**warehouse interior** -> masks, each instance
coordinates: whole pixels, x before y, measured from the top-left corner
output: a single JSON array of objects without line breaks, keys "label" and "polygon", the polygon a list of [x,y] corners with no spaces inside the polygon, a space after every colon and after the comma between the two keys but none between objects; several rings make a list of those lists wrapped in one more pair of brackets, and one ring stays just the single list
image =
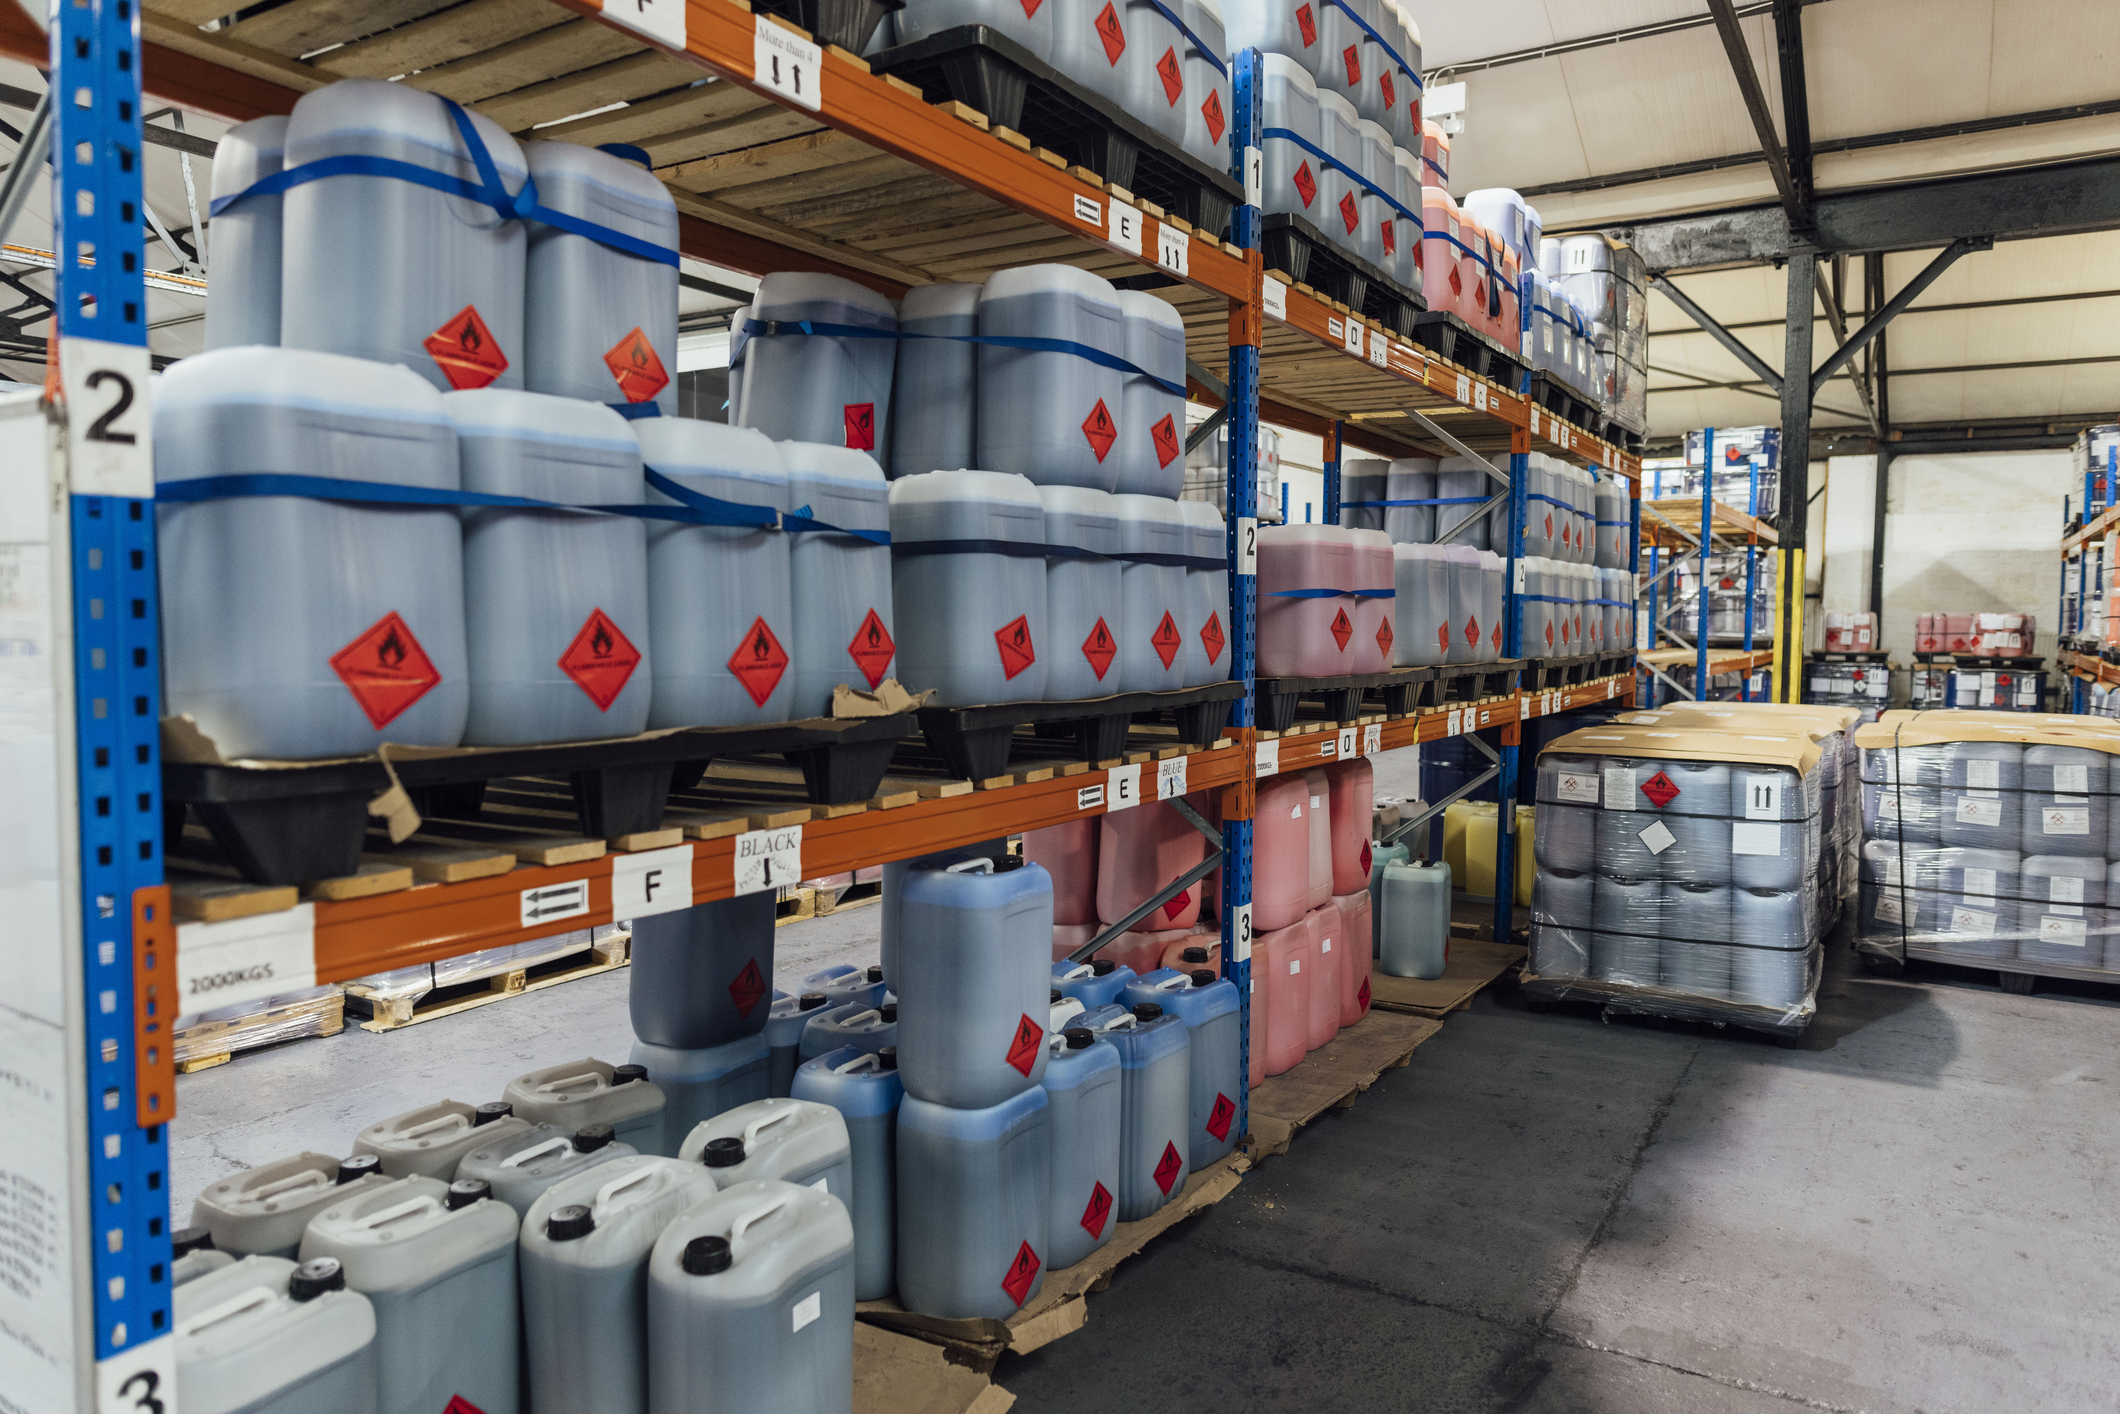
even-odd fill
[{"label": "warehouse interior", "polygon": [[[23,802],[0,867],[23,969],[0,1009],[0,1085],[23,1097],[24,1154],[0,1162],[2,1412],[256,1414],[1005,1414],[1150,1400],[1179,1409],[1922,1414],[2120,1409],[2120,1118],[2100,1092],[2120,1075],[2120,284],[2120,5],[2066,0],[1118,0],[1218,93],[1208,165],[1158,121],[1147,62],[1128,101],[1081,65],[1122,59],[1094,5],[845,0],[421,0],[0,4],[0,794]],[[403,378],[361,413],[455,427],[466,470],[424,501],[256,435],[182,421],[225,354],[206,313],[248,274],[259,194],[279,203],[390,175],[375,155],[273,186],[260,126],[366,79],[431,105],[461,225],[554,236],[658,266],[652,318],[586,278],[564,302],[649,344],[657,382],[598,402],[632,477],[620,506],[562,479],[472,482],[475,383],[429,340],[382,354],[399,307],[498,278],[409,251],[362,252],[376,329],[283,349]],[[231,691],[177,659],[214,603],[235,615],[306,523],[234,517],[264,500],[348,517],[304,550],[345,608],[438,570],[390,539],[422,509],[462,538],[470,650],[413,645],[430,683],[341,668],[390,614],[332,656],[275,640]],[[410,1328],[355,1227],[496,1209],[539,1142],[581,1165],[508,1202],[506,1387],[408,1381],[453,1343]],[[399,714],[453,676],[504,699],[481,679],[477,618],[601,576],[636,583],[641,627],[601,599],[557,660],[597,727],[412,741]],[[613,1149],[708,1196],[656,1219],[618,1296],[578,1304],[550,1252],[605,1217],[589,1127],[528,1128],[577,1056],[596,1096],[669,1096],[663,1148]],[[712,642],[727,715],[647,707],[649,628],[676,604],[771,668]],[[569,144],[611,165],[589,217],[511,202],[472,122],[498,153]],[[1131,433],[1142,384],[1172,412],[1135,487],[1072,408],[1085,353]],[[986,320],[995,290],[1094,288],[1125,342]],[[508,519],[640,529],[624,552],[525,540],[483,589],[472,530]],[[987,459],[989,427],[1020,422],[1097,448],[1087,476]],[[110,460],[88,429],[89,367],[152,372]],[[1109,1146],[1118,1217],[1061,1215],[1049,1169]],[[1144,1115],[1156,1025],[1193,1067],[1162,1163]],[[353,696],[342,746],[276,750],[299,690]],[[420,1167],[421,1126],[517,1128],[481,1169]],[[1062,626],[1063,574],[1093,560],[1122,649]],[[1109,1135],[1063,1104],[1062,1061],[1112,1051]],[[805,579],[836,655],[804,711],[774,688],[802,658]],[[1363,104],[1357,53],[1417,95],[1411,149]],[[1273,195],[1305,160],[1348,194],[1345,233]],[[1282,126],[1308,105],[1379,133],[1381,166]],[[919,517],[931,486],[988,512],[1011,497],[1042,533]],[[769,1132],[791,1096],[841,1143],[827,1171]],[[1035,1165],[975,1124],[1046,1094]],[[1035,583],[1040,660],[980,618]],[[1008,1069],[954,1052],[1022,993]],[[326,1217],[241,1246],[282,1183]],[[1039,372],[1003,419],[983,399],[1010,342]],[[1081,655],[1090,689],[1015,692],[1026,666]],[[632,656],[608,683],[569,665],[606,626]],[[893,1094],[883,1126],[835,1089],[849,1070]],[[878,1220],[845,1187],[865,1161],[893,1177]],[[644,168],[655,233],[612,239]],[[654,557],[678,535],[714,548],[690,580]],[[619,1374],[583,1395],[571,1329]],[[785,1244],[812,1268],[733,1291]],[[313,867],[328,797],[345,869]],[[366,112],[332,140],[395,154]],[[1443,293],[1477,263],[1493,298]],[[866,1275],[876,1221],[898,1255]],[[1355,233],[1378,199],[1385,255]]]}]

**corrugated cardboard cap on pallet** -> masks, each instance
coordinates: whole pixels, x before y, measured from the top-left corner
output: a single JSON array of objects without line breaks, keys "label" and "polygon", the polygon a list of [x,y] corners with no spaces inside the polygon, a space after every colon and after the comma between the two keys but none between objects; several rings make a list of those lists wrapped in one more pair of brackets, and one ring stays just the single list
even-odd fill
[{"label": "corrugated cardboard cap on pallet", "polygon": [[2084,747],[2120,756],[2120,723],[2103,726],[2098,718],[1948,710],[1903,714],[1898,721],[1882,720],[1857,730],[1855,744],[1864,749],[1927,747],[1962,742],[1981,742]]},{"label": "corrugated cardboard cap on pallet", "polygon": [[1664,720],[1689,729],[1713,730],[1766,731],[1812,728],[1826,734],[1852,730],[1863,722],[1859,709],[1815,704],[1757,703],[1725,703],[1707,704],[1686,702],[1655,709],[1620,713],[1614,720],[1629,725],[1650,725]]},{"label": "corrugated cardboard cap on pallet", "polygon": [[1565,754],[1671,760],[1731,762],[1782,767],[1806,776],[1818,765],[1822,754],[1817,740],[1803,732],[1735,732],[1724,730],[1661,730],[1655,726],[1611,724],[1575,731],[1548,744],[1539,755]]}]

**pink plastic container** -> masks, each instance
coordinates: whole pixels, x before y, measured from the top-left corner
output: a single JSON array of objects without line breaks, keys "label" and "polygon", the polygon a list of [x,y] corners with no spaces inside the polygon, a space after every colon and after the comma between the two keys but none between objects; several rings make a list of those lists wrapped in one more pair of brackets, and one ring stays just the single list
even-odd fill
[{"label": "pink plastic container", "polygon": [[1310,985],[1307,1046],[1314,1051],[1332,1040],[1340,1026],[1341,995],[1346,983],[1347,935],[1339,909],[1328,899],[1326,904],[1307,916],[1317,972]]},{"label": "pink plastic container", "polygon": [[[1351,532],[1331,525],[1263,526],[1258,533],[1257,622],[1257,672],[1260,677],[1329,676],[1355,672],[1355,606],[1362,602],[1345,594],[1355,586]],[[1318,590],[1334,590],[1336,594],[1322,597],[1275,597]]]},{"label": "pink plastic container", "polygon": [[1267,947],[1265,938],[1255,936],[1251,961],[1251,974],[1249,980],[1249,1013],[1247,1087],[1256,1088],[1266,1077],[1270,1031],[1264,992],[1258,982],[1273,967],[1276,954]]},{"label": "pink plastic container", "polygon": [[1500,326],[1498,336],[1506,348],[1519,348],[1523,332],[1520,325],[1521,312],[1519,298],[1520,264],[1514,252],[1504,249],[1499,262],[1503,277]]},{"label": "pink plastic container", "polygon": [[[1073,952],[1093,939],[1101,929],[1093,923],[1073,925],[1054,925],[1052,937],[1052,961],[1066,960]],[[1113,950],[1107,947],[1102,955],[1111,955]]]},{"label": "pink plastic container", "polygon": [[1023,858],[1045,868],[1053,879],[1053,918],[1055,925],[1093,924],[1097,922],[1096,865],[1098,842],[1097,816],[1084,818],[1023,834]]},{"label": "pink plastic container", "polygon": [[1309,826],[1308,866],[1306,900],[1308,912],[1328,903],[1333,893],[1332,840],[1330,818],[1330,783],[1322,767],[1303,771],[1302,777],[1308,792]]},{"label": "pink plastic container", "polygon": [[[1207,841],[1174,810],[1162,802],[1151,802],[1100,817],[1096,891],[1097,917],[1108,925],[1119,921],[1141,903],[1206,858]],[[1196,882],[1154,911],[1133,930],[1144,933],[1189,930],[1199,919],[1201,890]]]},{"label": "pink plastic container", "polygon": [[1483,224],[1461,208],[1461,238],[1466,247],[1466,319],[1476,330],[1493,337],[1497,322],[1491,312],[1491,265],[1494,242]]},{"label": "pink plastic container", "polygon": [[[1172,941],[1164,947],[1159,966],[1190,975],[1193,971],[1206,970],[1220,977],[1221,953],[1219,932],[1203,927],[1195,929],[1186,936]],[[1183,954],[1195,950],[1205,952],[1205,960],[1187,959]]]},{"label": "pink plastic container", "polygon": [[1423,181],[1448,190],[1451,143],[1449,136],[1433,122],[1424,120],[1422,124],[1422,137]]},{"label": "pink plastic container", "polygon": [[[1254,939],[1254,976],[1261,978],[1255,1005],[1264,998],[1266,1075],[1280,1075],[1301,1062],[1309,1050],[1311,985],[1318,969],[1309,916],[1289,927]],[[1258,959],[1263,952],[1269,959],[1262,969]]]},{"label": "pink plastic container", "polygon": [[[1374,772],[1367,758],[1357,758],[1325,767],[1328,784],[1330,850],[1332,865],[1332,890],[1334,897],[1367,891],[1371,859],[1370,831],[1374,815]],[[1260,857],[1255,843],[1254,859]]]},{"label": "pink plastic container", "polygon": [[1351,530],[1352,588],[1386,592],[1380,597],[1357,597],[1353,602],[1353,672],[1382,672],[1394,666],[1395,616],[1395,567],[1391,539],[1382,530]]},{"label": "pink plastic container", "polygon": [[1254,822],[1253,926],[1255,935],[1278,931],[1297,922],[1311,909],[1309,785],[1301,773],[1286,773],[1258,781]]},{"label": "pink plastic container", "polygon": [[[1446,189],[1436,185],[1426,185],[1422,192],[1423,235],[1420,248],[1423,292],[1431,311],[1453,312],[1463,317],[1467,304],[1465,275],[1462,264],[1460,212]],[[1423,174],[1430,183],[1435,182],[1433,171]]]},{"label": "pink plastic container", "polygon": [[1371,998],[1372,946],[1373,932],[1371,895],[1365,890],[1335,897],[1334,904],[1340,911],[1346,946],[1342,975],[1340,1026],[1356,1025],[1369,1010]]}]

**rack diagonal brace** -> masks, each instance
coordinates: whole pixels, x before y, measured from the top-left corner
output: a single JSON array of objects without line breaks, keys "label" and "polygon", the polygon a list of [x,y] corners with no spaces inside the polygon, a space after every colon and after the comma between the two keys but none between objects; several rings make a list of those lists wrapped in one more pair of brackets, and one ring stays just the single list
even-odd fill
[{"label": "rack diagonal brace", "polygon": [[1383,842],[1387,845],[1394,844],[1439,814],[1450,805],[1456,803],[1499,776],[1499,767],[1494,765],[1451,792],[1438,801],[1425,807],[1420,814],[1403,821],[1389,832]]},{"label": "rack diagonal brace", "polygon": [[1491,478],[1506,488],[1510,483],[1510,478],[1444,428],[1415,408],[1402,408],[1402,413],[1415,422],[1431,435],[1444,443],[1460,455],[1473,461]]},{"label": "rack diagonal brace", "polygon": [[1166,801],[1189,825],[1208,839],[1211,845],[1208,855],[1203,861],[1139,905],[1124,918],[1069,955],[1069,961],[1081,962],[1090,960],[1097,952],[1129,931],[1167,901],[1220,866],[1223,858],[1220,832],[1182,799]]}]

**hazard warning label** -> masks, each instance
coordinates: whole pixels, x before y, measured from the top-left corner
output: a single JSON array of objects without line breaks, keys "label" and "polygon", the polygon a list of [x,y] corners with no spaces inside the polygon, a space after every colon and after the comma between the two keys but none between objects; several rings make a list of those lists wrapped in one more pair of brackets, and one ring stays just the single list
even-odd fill
[{"label": "hazard warning label", "polygon": [[1226,637],[1220,621],[1218,612],[1212,612],[1201,630],[1200,638],[1210,666],[1218,661],[1219,655],[1226,645]]},{"label": "hazard warning label", "polygon": [[1208,95],[1200,107],[1200,112],[1208,130],[1211,142],[1219,146],[1226,124],[1226,116],[1217,89],[1210,88]]},{"label": "hazard warning label", "polygon": [[1381,92],[1387,112],[1395,108],[1396,100],[1395,85],[1392,73],[1388,68],[1380,75],[1379,84]]},{"label": "hazard warning label", "polygon": [[1345,608],[1341,606],[1336,613],[1336,617],[1331,623],[1330,630],[1339,648],[1344,652],[1353,632],[1353,626]]},{"label": "hazard warning label", "polygon": [[334,672],[345,683],[375,729],[382,729],[443,680],[401,616],[391,611],[329,659]]},{"label": "hazard warning label", "polygon": [[875,447],[875,406],[873,402],[843,405],[844,445],[849,449],[873,451]]},{"label": "hazard warning label", "polygon": [[1395,254],[1396,242],[1395,221],[1388,216],[1380,222],[1380,233],[1383,247],[1385,254]]},{"label": "hazard warning label", "polygon": [[1104,402],[1100,397],[1082,425],[1086,437],[1093,449],[1099,462],[1103,461],[1117,437],[1117,427]]},{"label": "hazard warning label", "polygon": [[1360,1009],[1365,1013],[1370,1008],[1371,1000],[1371,993],[1370,978],[1364,977],[1358,991],[1357,998]]},{"label": "hazard warning label", "polygon": [[1226,1140],[1237,1109],[1227,1095],[1218,1092],[1205,1127],[1207,1132],[1218,1142]]},{"label": "hazard warning label", "polygon": [[1184,1161],[1173,1143],[1167,1142],[1166,1147],[1153,1172],[1153,1176],[1159,1188],[1165,1195],[1169,1194],[1184,1166]]},{"label": "hazard warning label", "polygon": [[1176,655],[1182,648],[1182,633],[1167,610],[1151,638],[1151,643],[1166,670],[1170,667]]},{"label": "hazard warning label", "polygon": [[1300,163],[1293,177],[1293,181],[1306,209],[1310,206],[1317,192],[1317,182],[1306,159]]},{"label": "hazard warning label", "polygon": [[1464,629],[1466,643],[1470,646],[1477,647],[1480,641],[1480,635],[1479,626],[1475,617],[1468,616]]},{"label": "hazard warning label", "polygon": [[1035,662],[1035,651],[1026,616],[1020,616],[996,632],[995,637],[1006,679],[1012,679]]},{"label": "hazard warning label", "polygon": [[1104,619],[1100,616],[1091,632],[1082,645],[1082,652],[1093,668],[1099,681],[1103,679],[1116,651],[1116,643],[1108,628]]},{"label": "hazard warning label", "polygon": [[1296,11],[1296,18],[1302,38],[1302,43],[1306,48],[1317,41],[1317,29],[1314,13],[1311,5],[1306,3],[1299,6]]},{"label": "hazard warning label", "polygon": [[623,690],[641,659],[640,652],[600,608],[595,608],[558,661],[558,666],[603,710],[607,710]]},{"label": "hazard warning label", "polygon": [[628,403],[642,403],[653,399],[670,381],[665,367],[642,329],[636,326],[602,357]]},{"label": "hazard warning label", "polygon": [[1351,234],[1356,231],[1359,223],[1359,210],[1353,191],[1343,194],[1339,206],[1339,210],[1347,231]]},{"label": "hazard warning label", "polygon": [[1660,770],[1641,785],[1639,790],[1659,809],[1664,808],[1681,793],[1680,789],[1668,776],[1664,771]]},{"label": "hazard warning label", "polygon": [[1026,1240],[1021,1246],[1004,1279],[1002,1285],[1014,1303],[1020,1307],[1027,1298],[1036,1280],[1042,1264],[1040,1258]]},{"label": "hazard warning label", "polygon": [[871,608],[848,646],[848,652],[862,672],[870,688],[876,688],[885,676],[895,651],[895,643],[876,611]]},{"label": "hazard warning label", "polygon": [[1025,1014],[1021,1016],[1005,1059],[1008,1064],[1027,1077],[1031,1074],[1046,1038],[1046,1033],[1041,1025]]},{"label": "hazard warning label", "polygon": [[764,996],[768,989],[756,959],[747,959],[745,966],[728,988],[730,994],[740,1017],[746,1018]]},{"label": "hazard warning label", "polygon": [[1353,87],[1359,85],[1361,81],[1360,51],[1358,45],[1349,45],[1342,51],[1348,86]]},{"label": "hazard warning label", "polygon": [[[1450,647],[1450,631],[1447,622],[1439,624],[1437,634],[1441,651],[1447,654]],[[1550,626],[1548,631],[1550,640]]]},{"label": "hazard warning label", "polygon": [[509,362],[475,307],[468,305],[424,340],[423,344],[454,390],[468,390],[487,386],[509,367]]},{"label": "hazard warning label", "polygon": [[1376,641],[1383,659],[1387,663],[1391,661],[1392,647],[1394,640],[1394,635],[1390,618],[1386,617],[1380,622],[1376,636]]},{"label": "hazard warning label", "polygon": [[1151,435],[1159,461],[1159,466],[1167,467],[1169,463],[1179,455],[1182,450],[1173,417],[1167,414],[1151,428]]},{"label": "hazard warning label", "polygon": [[1175,921],[1191,905],[1190,889],[1181,889],[1161,906],[1168,920]]},{"label": "hazard warning label", "polygon": [[761,616],[756,619],[727,663],[728,668],[738,679],[756,704],[762,706],[778,685],[790,660],[776,636]]},{"label": "hazard warning label", "polygon": [[1175,106],[1181,97],[1183,89],[1181,61],[1174,48],[1167,48],[1165,54],[1156,62],[1155,69],[1164,91],[1169,105]]},{"label": "hazard warning label", "polygon": [[1126,47],[1127,42],[1123,26],[1112,0],[1108,2],[1097,15],[1093,23],[1110,64],[1115,66]]},{"label": "hazard warning label", "polygon": [[1093,1190],[1087,1205],[1080,1220],[1080,1225],[1094,1237],[1101,1239],[1105,1225],[1109,1219],[1113,1205],[1113,1196],[1100,1180],[1093,1183]]}]

